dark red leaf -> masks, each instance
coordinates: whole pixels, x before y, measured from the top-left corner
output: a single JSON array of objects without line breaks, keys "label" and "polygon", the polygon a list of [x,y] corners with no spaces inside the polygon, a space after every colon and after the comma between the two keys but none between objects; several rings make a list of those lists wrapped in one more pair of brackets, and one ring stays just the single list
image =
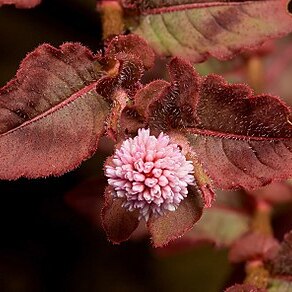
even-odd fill
[{"label": "dark red leaf", "polygon": [[244,262],[250,260],[269,260],[272,255],[276,252],[279,246],[278,241],[271,236],[256,232],[250,232],[245,235],[236,241],[231,248],[229,254],[229,258],[231,262]]},{"label": "dark red leaf", "polygon": [[199,220],[202,214],[203,204],[201,200],[200,196],[194,187],[189,187],[189,192],[188,197],[181,202],[178,208],[174,211],[168,211],[165,215],[157,217],[151,216],[147,224],[149,230],[152,237],[153,245],[156,247],[161,247],[178,238],[185,234],[189,230],[193,227],[195,223]]},{"label": "dark red leaf", "polygon": [[140,80],[145,70],[153,66],[154,62],[154,52],[143,39],[137,36],[131,35],[124,36],[120,35],[111,40],[108,44],[103,61],[105,63],[105,67],[109,74],[100,80],[97,85],[97,92],[104,96],[110,100],[115,100],[113,96],[116,90],[120,90],[121,88],[127,92],[131,97],[140,88]]},{"label": "dark red leaf", "polygon": [[121,199],[113,199],[112,192],[115,192],[109,185],[105,191],[105,201],[104,206],[102,210],[102,222],[104,230],[105,230],[109,240],[114,244],[118,244],[129,239],[134,230],[138,227],[139,222],[138,217],[138,212],[130,212],[123,208]]},{"label": "dark red leaf", "polygon": [[18,8],[30,8],[34,7],[39,4],[40,4],[41,0],[0,0],[0,6],[5,5],[14,5]]},{"label": "dark red leaf", "polygon": [[188,59],[194,62],[201,62],[211,55],[219,59],[227,59],[242,51],[248,50],[251,48],[260,46],[263,42],[273,38],[277,38],[289,33],[292,29],[292,19],[288,12],[292,10],[290,1],[282,5],[280,0],[268,1],[223,1],[174,0],[163,1],[157,0],[143,0],[139,1],[125,0],[121,0],[122,5],[128,14],[127,25],[131,32],[145,38],[155,50],[159,54],[169,56],[180,56]]},{"label": "dark red leaf", "polygon": [[280,182],[278,183],[274,183],[264,187],[249,192],[249,195],[250,194],[258,198],[263,199],[271,203],[280,203],[292,201],[292,187],[290,183],[288,182]]},{"label": "dark red leaf", "polygon": [[[177,129],[185,134],[192,147],[190,155],[197,159],[206,175],[212,179],[215,187],[226,189],[231,189],[241,187],[251,190],[268,184],[272,182],[286,179],[292,176],[292,126],[290,120],[291,110],[277,97],[266,95],[254,96],[250,88],[242,84],[227,84],[222,77],[215,75],[210,75],[204,78],[198,76],[191,65],[178,58],[174,58],[171,62],[169,68],[171,79],[170,85],[163,83],[163,89],[157,90],[158,82],[156,81],[149,84],[139,92],[137,100],[141,97],[147,97],[147,103],[136,103],[140,114],[144,116],[151,129],[168,132]],[[142,113],[144,104],[144,114]]]},{"label": "dark red leaf", "polygon": [[292,127],[289,120],[290,110],[284,103],[277,98],[269,95],[254,96],[249,88],[244,85],[228,85],[220,76],[209,75],[201,83],[200,100],[197,110],[197,118],[200,122],[195,128],[187,130],[187,136],[195,152],[207,173],[219,188],[228,189],[238,187],[243,187],[247,189],[253,189],[281,179],[289,178],[292,173],[292,157],[291,153],[292,141]]},{"label": "dark red leaf", "polygon": [[143,62],[145,69],[150,69],[154,64],[154,52],[151,48],[146,42],[145,40],[135,35],[133,35],[121,36],[123,35],[116,37],[112,40],[111,41],[108,46],[106,52],[109,55],[115,55],[118,53],[123,52],[128,54],[132,54],[137,57]]},{"label": "dark red leaf", "polygon": [[164,84],[165,89],[163,91],[155,90],[156,83],[154,82],[149,84],[146,90],[153,90],[152,102],[146,110],[145,115],[151,127],[163,131],[184,127],[193,124],[195,121],[195,117],[194,113],[199,99],[199,75],[193,70],[191,65],[183,60],[181,59],[173,58],[168,66],[171,83],[167,88]]},{"label": "dark red leaf", "polygon": [[[103,61],[105,69],[110,73],[98,81],[96,88],[97,92],[108,100],[112,105],[111,115],[108,117],[107,124],[107,132],[108,136],[115,140],[120,140],[125,136],[125,132],[137,127],[135,125],[131,126],[130,123],[136,124],[129,114],[129,109],[132,113],[137,114],[135,110],[132,111],[130,106],[133,97],[142,86],[140,82],[142,75],[146,69],[149,69],[154,63],[154,53],[144,40],[137,36],[131,35],[121,36],[116,37],[109,42]],[[129,125],[127,127],[127,121]]]},{"label": "dark red leaf", "polygon": [[126,108],[125,108],[121,115],[120,124],[120,128],[123,129],[126,136],[131,135],[136,135],[139,128],[144,128],[147,126],[144,119],[138,114],[136,110],[128,107]]},{"label": "dark red leaf", "polygon": [[152,82],[143,87],[140,91],[138,91],[134,98],[135,100],[135,108],[139,115],[148,118],[149,106],[155,99],[155,97],[159,96],[170,86],[169,83],[163,80],[156,80]]},{"label": "dark red leaf", "polygon": [[108,112],[108,105],[101,96],[97,94],[95,88],[97,80],[105,73],[99,63],[100,55],[95,56],[86,48],[77,43],[66,43],[58,49],[46,44],[39,47],[25,58],[20,67],[15,79],[10,82],[0,90],[0,179],[16,179],[23,176],[30,178],[43,177],[51,175],[60,175],[75,168],[84,160],[88,158],[95,152],[100,137],[104,130],[104,121]]},{"label": "dark red leaf", "polygon": [[108,72],[108,75],[103,77],[98,82],[96,86],[97,93],[98,93],[104,97],[109,101],[115,101],[115,96],[116,91],[121,89],[125,90],[131,96],[136,92],[137,88],[137,83],[139,87],[139,82],[142,76],[143,72],[143,64],[141,60],[136,56],[124,53],[119,53],[116,55],[108,55],[103,59],[104,67]]}]

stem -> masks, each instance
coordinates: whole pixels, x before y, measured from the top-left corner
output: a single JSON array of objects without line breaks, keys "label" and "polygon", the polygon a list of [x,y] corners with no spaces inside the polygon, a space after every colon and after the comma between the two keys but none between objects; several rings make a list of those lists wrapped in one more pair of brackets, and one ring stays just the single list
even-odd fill
[{"label": "stem", "polygon": [[100,11],[103,30],[103,39],[105,39],[109,37],[121,34],[124,30],[123,10],[119,2],[115,1],[101,1],[101,3],[97,6],[97,10]]},{"label": "stem", "polygon": [[254,89],[255,93],[259,93],[262,92],[264,85],[264,74],[262,60],[260,56],[254,55],[255,56],[250,56],[248,57],[246,65],[247,77],[248,84]]},{"label": "stem", "polygon": [[251,227],[253,231],[262,233],[269,236],[273,236],[273,231],[271,225],[271,213],[272,209],[269,203],[263,200],[257,198],[256,205],[256,209],[252,220]]},{"label": "stem", "polygon": [[259,288],[265,289],[268,283],[269,273],[264,267],[262,261],[257,260],[259,261],[250,261],[246,263],[245,272],[246,270],[246,277],[244,283],[249,284],[250,284]]},{"label": "stem", "polygon": [[[268,236],[273,236],[273,231],[271,225],[271,207],[265,200],[257,199],[256,205],[256,209],[252,220],[251,227],[252,231],[256,232],[261,233]],[[260,259],[255,260],[247,261],[245,268],[246,274],[246,278],[244,283],[253,285],[259,288],[266,288],[267,284],[268,284],[269,274],[268,270],[264,268],[264,262]]]}]

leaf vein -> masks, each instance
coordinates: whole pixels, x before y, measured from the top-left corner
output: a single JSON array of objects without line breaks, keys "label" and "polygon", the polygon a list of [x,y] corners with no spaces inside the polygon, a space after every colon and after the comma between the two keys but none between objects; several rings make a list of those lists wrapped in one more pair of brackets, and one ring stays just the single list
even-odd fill
[{"label": "leaf vein", "polygon": [[189,23],[191,24],[195,31],[197,31],[199,34],[200,35],[205,39],[211,42],[211,44],[215,44],[218,42],[214,42],[214,40],[210,38],[202,31],[198,29],[198,28],[193,21],[191,17],[190,18],[188,11],[189,13],[188,9],[186,12],[185,10],[185,14]]},{"label": "leaf vein", "polygon": [[165,20],[163,15],[161,15],[162,22],[165,27],[167,31],[178,44],[182,47],[188,48],[189,49],[194,50],[194,48],[183,43],[181,41],[169,28],[167,22]]},{"label": "leaf vein", "polygon": [[247,141],[248,144],[252,152],[256,158],[260,163],[266,167],[268,167],[274,170],[278,170],[275,167],[268,164],[261,159],[257,151],[250,142],[251,141]]},{"label": "leaf vein", "polygon": [[207,10],[209,14],[213,19],[218,26],[224,31],[226,31],[232,34],[236,34],[237,36],[237,33],[232,30],[229,28],[228,28],[221,23],[217,17],[217,16],[214,15],[211,11],[212,10]]},{"label": "leaf vein", "polygon": [[[168,55],[172,55],[171,52],[166,44],[165,45],[162,39],[157,32],[153,26],[152,17],[149,17],[149,21],[150,25],[149,26],[153,32],[156,36],[163,48],[164,47],[165,49],[168,53]],[[145,31],[143,26],[141,26],[142,30]],[[159,16],[161,17],[160,14]]]},{"label": "leaf vein", "polygon": [[246,169],[243,168],[233,161],[229,155],[227,153],[225,147],[227,146],[224,143],[224,139],[219,139],[221,143],[221,147],[223,151],[223,153],[226,157],[228,161],[238,169],[242,171],[244,174],[249,176],[249,175]]}]

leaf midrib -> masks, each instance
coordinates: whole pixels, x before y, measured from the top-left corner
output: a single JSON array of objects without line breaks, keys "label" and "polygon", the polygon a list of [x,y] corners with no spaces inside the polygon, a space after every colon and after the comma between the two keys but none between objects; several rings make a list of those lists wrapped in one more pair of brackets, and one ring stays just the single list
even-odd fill
[{"label": "leaf midrib", "polygon": [[222,6],[230,7],[254,4],[259,3],[275,2],[278,0],[259,0],[255,1],[245,0],[247,1],[236,2],[238,1],[228,2],[215,2],[205,3],[207,2],[201,3],[183,4],[173,5],[171,6],[154,8],[142,10],[141,13],[142,16],[152,15],[166,13],[176,12],[194,9],[199,9],[213,7],[224,7]]},{"label": "leaf midrib", "polygon": [[94,82],[82,88],[76,92],[71,95],[61,102],[55,105],[49,109],[42,113],[29,120],[28,120],[14,128],[4,133],[0,134],[0,137],[2,137],[29,125],[42,119],[62,109],[72,103],[79,98],[93,90],[96,86],[98,81],[95,80]]},{"label": "leaf midrib", "polygon": [[194,128],[190,128],[182,130],[187,134],[194,134],[203,136],[214,137],[222,139],[240,140],[243,141],[252,141],[250,140],[257,141],[270,141],[268,142],[275,141],[291,141],[292,137],[282,137],[284,138],[278,137],[269,137],[251,136],[247,136],[229,133],[225,133],[209,130]]}]

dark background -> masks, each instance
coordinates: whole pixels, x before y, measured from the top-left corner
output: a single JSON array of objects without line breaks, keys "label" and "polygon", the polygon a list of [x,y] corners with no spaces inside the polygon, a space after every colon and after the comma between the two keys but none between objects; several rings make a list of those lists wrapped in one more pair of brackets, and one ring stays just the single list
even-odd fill
[{"label": "dark background", "polygon": [[[106,153],[99,153],[75,171],[58,178],[31,180],[22,179],[15,182],[0,182],[0,292],[69,291],[204,291],[210,292],[221,291],[240,267],[233,267],[228,263],[226,251],[203,246],[162,256],[157,250],[152,249],[147,239],[128,242],[115,247],[109,243],[99,225],[93,223],[67,204],[65,198],[67,193],[73,191],[75,187],[87,179],[101,175],[101,165]],[[0,7],[0,87],[14,76],[20,62],[28,52],[44,42],[57,46],[67,41],[79,41],[94,51],[101,48],[101,26],[99,17],[95,10],[95,0],[43,0],[42,4],[34,9],[26,10],[16,9],[12,6]],[[88,191],[97,196],[103,195],[93,187]],[[81,196],[86,195],[79,191]]]}]

